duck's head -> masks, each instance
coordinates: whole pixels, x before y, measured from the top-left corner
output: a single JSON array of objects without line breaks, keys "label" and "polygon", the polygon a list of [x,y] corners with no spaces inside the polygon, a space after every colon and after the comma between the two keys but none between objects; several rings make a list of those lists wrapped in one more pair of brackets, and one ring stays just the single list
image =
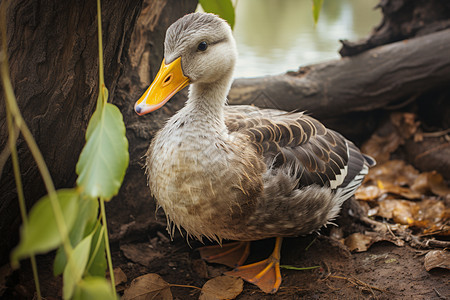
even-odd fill
[{"label": "duck's head", "polygon": [[178,20],[169,27],[166,33],[164,55],[161,67],[153,82],[144,94],[135,104],[136,114],[143,115],[160,108],[175,94],[189,84],[205,83],[212,84],[231,77],[237,56],[237,50],[230,26],[222,19],[213,14],[201,13],[191,13]]}]

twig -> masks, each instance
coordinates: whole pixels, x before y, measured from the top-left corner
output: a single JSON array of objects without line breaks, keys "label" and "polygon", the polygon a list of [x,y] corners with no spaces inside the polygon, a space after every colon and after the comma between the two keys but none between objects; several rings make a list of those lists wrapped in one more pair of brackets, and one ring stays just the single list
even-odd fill
[{"label": "twig", "polygon": [[385,225],[391,235],[396,239],[398,239],[398,238],[392,231],[389,225],[385,223]]},{"label": "twig", "polygon": [[385,227],[385,224],[387,223],[382,223],[371,219],[368,217],[364,216],[360,218],[360,222],[361,221],[367,225],[375,227]]},{"label": "twig", "polygon": [[450,133],[450,128],[445,130],[433,132],[427,132],[419,133],[424,137],[438,137],[443,136],[449,133]]},{"label": "twig", "polygon": [[432,289],[436,292],[436,293],[440,299],[444,299],[444,300],[448,298],[444,296],[435,288]]},{"label": "twig", "polygon": [[309,250],[309,249],[314,243],[317,239],[317,237],[315,237],[307,246],[304,251],[305,251],[305,252]]},{"label": "twig", "polygon": [[386,292],[386,291],[377,287],[373,286],[370,285],[356,278],[349,278],[344,276],[334,275],[330,275],[329,277],[331,278],[342,279],[347,281],[352,284],[356,286],[360,286],[365,288],[368,290],[375,296],[373,289],[381,292]]},{"label": "twig", "polygon": [[450,247],[450,241],[443,241],[434,239],[430,239],[425,242],[426,245],[430,247],[441,247],[443,248]]},{"label": "twig", "polygon": [[110,271],[110,276],[111,284],[114,295],[116,295],[114,272],[112,261],[110,246],[108,234],[108,230],[107,223],[105,208],[104,203],[104,199],[100,198],[99,202],[100,202],[101,217],[103,226],[105,230],[104,231],[104,237],[105,247],[108,265],[109,273]]},{"label": "twig", "polygon": [[169,284],[170,287],[179,287],[190,288],[200,290],[201,290],[203,289],[195,286],[190,285],[174,284]]}]

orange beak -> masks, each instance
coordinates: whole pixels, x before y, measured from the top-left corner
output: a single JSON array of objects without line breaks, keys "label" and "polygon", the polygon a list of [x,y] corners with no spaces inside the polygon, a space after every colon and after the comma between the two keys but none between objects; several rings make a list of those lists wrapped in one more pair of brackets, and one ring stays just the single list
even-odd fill
[{"label": "orange beak", "polygon": [[159,71],[151,85],[136,103],[135,106],[135,110],[138,115],[143,115],[158,109],[162,107],[167,101],[179,91],[188,85],[190,81],[188,77],[184,76],[181,66],[181,56],[166,66],[164,58]]}]

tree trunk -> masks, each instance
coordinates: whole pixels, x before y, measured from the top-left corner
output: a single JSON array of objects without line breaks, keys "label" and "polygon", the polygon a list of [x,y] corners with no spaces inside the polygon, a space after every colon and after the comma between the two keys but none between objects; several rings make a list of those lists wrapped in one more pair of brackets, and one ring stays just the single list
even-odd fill
[{"label": "tree trunk", "polygon": [[[56,187],[72,187],[76,178],[75,167],[80,152],[84,144],[87,123],[95,108],[98,86],[98,69],[97,10],[95,1],[19,0],[21,1],[9,1],[7,12],[8,36],[8,49],[11,77],[18,103],[24,118],[34,136],[48,166]],[[125,51],[129,48],[132,32],[141,9],[142,1],[127,0],[121,1],[105,0],[102,4],[105,81],[112,99],[115,94],[118,78],[122,71],[122,63]],[[0,264],[9,259],[9,250],[17,244],[20,219],[14,178],[10,160],[1,171],[0,186]],[[19,137],[17,144],[25,195],[28,208],[46,192],[35,163],[23,139]],[[4,96],[1,92],[0,111],[0,152],[5,148],[8,134],[5,116]]]},{"label": "tree trunk", "polygon": [[[124,236],[124,228],[129,228],[129,224],[135,224],[142,229],[144,234],[150,234],[148,227],[142,226],[142,224],[155,225],[155,202],[151,197],[143,167],[144,161],[143,157],[153,136],[164,124],[167,119],[183,106],[186,99],[186,91],[177,94],[162,108],[150,114],[140,117],[134,112],[134,104],[149,86],[159,69],[163,58],[163,46],[166,30],[174,22],[185,14],[195,11],[197,0],[188,0],[152,1],[146,0],[136,26],[132,34],[130,48],[125,55],[124,72],[119,78],[117,92],[113,100],[123,113],[127,131],[127,137],[129,142],[130,162],[122,187],[116,199],[108,203],[107,207],[112,237]],[[158,219],[165,224],[165,217]]]}]

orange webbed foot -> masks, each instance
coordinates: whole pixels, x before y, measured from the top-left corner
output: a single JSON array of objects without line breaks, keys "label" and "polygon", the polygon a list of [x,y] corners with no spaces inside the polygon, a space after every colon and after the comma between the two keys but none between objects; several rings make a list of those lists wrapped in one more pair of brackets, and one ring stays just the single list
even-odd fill
[{"label": "orange webbed foot", "polygon": [[239,267],[231,271],[224,273],[231,276],[239,277],[257,286],[266,293],[275,293],[279,288],[281,284],[281,276],[279,264],[279,260],[274,259],[272,256],[267,259],[256,263]]},{"label": "orange webbed foot", "polygon": [[280,254],[282,238],[277,238],[276,241],[273,253],[269,258],[262,261],[247,265],[238,267],[231,271],[224,273],[231,276],[239,277],[257,286],[266,293],[273,293],[277,292],[281,284],[282,279],[280,269]]},{"label": "orange webbed foot", "polygon": [[234,243],[223,244],[222,246],[218,245],[201,247],[197,250],[200,252],[200,257],[210,263],[216,263],[225,265],[234,268],[243,264],[247,258],[250,252],[250,242],[232,242]]}]

